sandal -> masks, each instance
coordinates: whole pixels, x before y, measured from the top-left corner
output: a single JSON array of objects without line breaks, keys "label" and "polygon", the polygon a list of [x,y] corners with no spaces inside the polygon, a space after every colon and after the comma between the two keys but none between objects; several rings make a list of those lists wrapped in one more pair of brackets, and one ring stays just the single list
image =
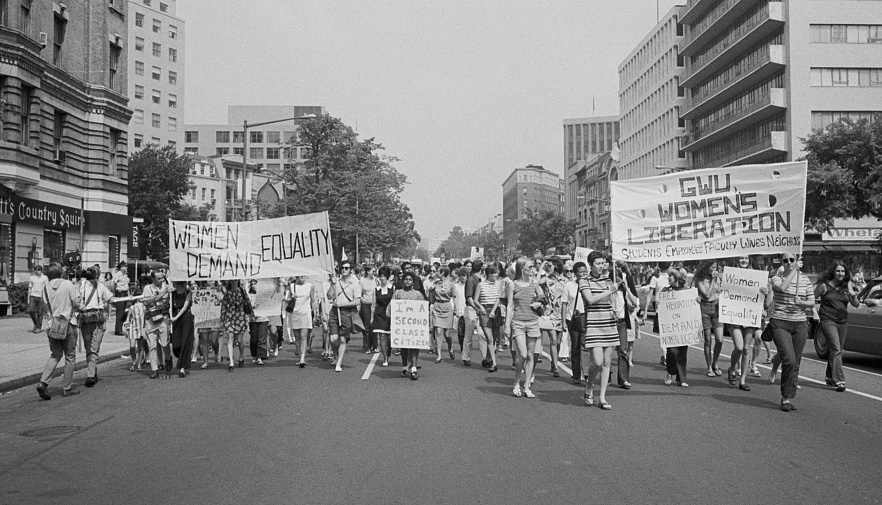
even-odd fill
[{"label": "sandal", "polygon": [[767,357],[764,362],[764,364],[772,364],[772,359],[771,357]]},{"label": "sandal", "polygon": [[674,377],[673,375],[669,374],[667,374],[665,379],[664,381],[665,385],[670,385],[673,383]]},{"label": "sandal", "polygon": [[208,363],[206,362],[207,363],[203,363],[200,368],[203,369],[207,369],[208,367]]},{"label": "sandal", "polygon": [[612,409],[611,405],[608,402],[604,401],[603,401],[598,404],[598,406],[603,410],[610,410]]},{"label": "sandal", "polygon": [[591,406],[595,405],[594,404],[593,394],[588,394],[586,393],[583,398],[586,405]]},{"label": "sandal", "polygon": [[714,371],[712,370],[708,370],[706,374],[707,377],[715,377],[716,375]]},{"label": "sandal", "polygon": [[516,397],[521,397],[522,395],[520,384],[513,389],[512,394]]},{"label": "sandal", "polygon": [[737,381],[735,371],[730,368],[728,371],[728,381],[730,385],[735,385]]},{"label": "sandal", "polygon": [[717,367],[718,368],[714,368],[713,373],[714,371],[715,376],[720,376],[722,375],[722,371],[721,369]]},{"label": "sandal", "polygon": [[785,412],[789,412],[793,410],[793,405],[788,401],[782,401],[780,406],[781,410]]},{"label": "sandal", "polygon": [[530,389],[525,388],[523,393],[526,398],[535,398],[535,396]]},{"label": "sandal", "polygon": [[128,370],[131,371],[136,371],[136,367],[133,363],[129,368]]},{"label": "sandal", "polygon": [[740,390],[748,392],[751,391],[751,387],[746,384],[739,384],[738,387]]}]

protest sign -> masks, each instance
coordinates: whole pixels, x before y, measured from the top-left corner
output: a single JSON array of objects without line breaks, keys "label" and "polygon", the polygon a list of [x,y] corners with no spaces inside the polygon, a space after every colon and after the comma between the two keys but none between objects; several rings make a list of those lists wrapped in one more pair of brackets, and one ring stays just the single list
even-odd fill
[{"label": "protest sign", "polygon": [[761,293],[760,289],[768,286],[768,273],[764,271],[731,267],[725,267],[722,276],[721,292],[719,298],[719,318],[722,323],[757,328],[761,327],[761,321],[765,296]]},{"label": "protest sign", "polygon": [[576,247],[573,257],[573,263],[580,262],[580,261],[586,264],[586,266],[590,266],[587,259],[590,253],[593,252],[593,249],[581,247]]},{"label": "protest sign", "polygon": [[192,306],[191,310],[194,316],[194,324],[196,328],[219,328],[221,325],[221,303],[223,295],[219,288],[205,288],[192,291]]},{"label": "protest sign", "polygon": [[470,248],[470,260],[474,261],[477,260],[483,260],[484,256],[484,249],[485,248],[481,247],[474,246]]},{"label": "protest sign", "polygon": [[774,164],[740,166],[687,171],[655,177],[611,182],[612,255],[615,260],[649,262],[706,259],[751,254],[801,253],[803,241],[807,165],[806,161]]},{"label": "protest sign", "polygon": [[391,347],[397,348],[430,349],[429,341],[430,337],[429,330],[429,310],[427,301],[413,300],[404,300],[392,299],[391,304]]},{"label": "protest sign", "polygon": [[657,316],[659,320],[659,324],[661,345],[665,347],[672,347],[692,345],[700,345],[703,341],[703,333],[702,318],[698,301],[698,293],[696,287],[684,290],[667,290],[659,292],[657,296],[658,303]]},{"label": "protest sign", "polygon": [[319,213],[264,220],[239,222],[199,222],[169,220],[170,271],[168,276],[170,280],[192,281],[269,278],[328,273],[333,270],[333,252],[327,211]]},{"label": "protest sign", "polygon": [[255,317],[267,317],[280,316],[282,309],[281,307],[285,292],[282,285],[278,281],[278,279],[259,279],[255,283],[249,290],[253,289],[257,292],[250,295]]}]

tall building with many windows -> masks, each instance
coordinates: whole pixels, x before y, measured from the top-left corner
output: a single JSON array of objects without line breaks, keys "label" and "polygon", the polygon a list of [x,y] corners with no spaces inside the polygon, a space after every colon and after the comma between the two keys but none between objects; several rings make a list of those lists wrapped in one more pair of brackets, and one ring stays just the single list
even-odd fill
[{"label": "tall building with many windows", "polygon": [[[503,235],[507,254],[518,250],[518,221],[530,217],[532,213],[548,210],[557,213],[564,213],[564,205],[563,182],[557,174],[537,165],[528,165],[523,168],[516,168],[503,183]],[[534,251],[523,251],[529,255]]]},{"label": "tall building with many windows", "polygon": [[579,207],[580,203],[578,197],[583,188],[579,188],[579,178],[575,175],[586,168],[586,162],[600,154],[614,150],[620,139],[620,129],[619,116],[602,116],[589,118],[572,118],[563,120],[564,146],[564,157],[565,161],[564,172],[565,203],[564,214],[568,220],[576,219],[580,212]]},{"label": "tall building with many windows", "polygon": [[682,9],[680,19],[685,28],[685,36],[679,48],[686,65],[680,83],[687,91],[687,105],[680,111],[688,129],[683,149],[691,154],[691,168],[699,168],[793,160],[803,155],[801,140],[814,128],[823,128],[835,119],[844,116],[859,118],[882,110],[882,0],[690,0]]},{"label": "tall building with many windows", "polygon": [[129,0],[128,5],[128,74],[130,78],[128,93],[130,105],[134,112],[129,128],[129,152],[135,152],[147,144],[179,146],[183,139],[184,101],[184,60],[185,22],[176,16],[176,0]]},{"label": "tall building with many windows", "polygon": [[48,0],[23,0],[0,3],[0,154],[0,284],[28,281],[33,266],[63,261],[68,254],[78,252],[84,264],[98,264],[107,270],[132,251],[132,220],[128,215],[128,178],[126,132],[131,113],[127,106],[126,1],[84,0],[65,3]]},{"label": "tall building with many windows", "polygon": [[622,179],[640,178],[661,174],[655,167],[688,168],[688,158],[680,145],[685,133],[685,123],[680,114],[686,101],[684,91],[679,82],[684,66],[683,58],[679,55],[679,46],[683,43],[684,28],[679,22],[679,14],[682,6],[675,6],[663,16],[659,22],[618,67],[621,120],[619,175]]}]

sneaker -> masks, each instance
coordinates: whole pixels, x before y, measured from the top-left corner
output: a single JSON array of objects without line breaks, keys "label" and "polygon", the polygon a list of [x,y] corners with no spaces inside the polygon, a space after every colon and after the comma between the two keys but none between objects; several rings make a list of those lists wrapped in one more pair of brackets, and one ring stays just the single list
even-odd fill
[{"label": "sneaker", "polygon": [[36,388],[39,395],[42,400],[51,400],[51,396],[48,393],[48,385],[41,382]]},{"label": "sneaker", "polygon": [[72,396],[80,394],[80,391],[72,387],[69,389],[63,389],[62,394],[63,398],[64,397]]}]

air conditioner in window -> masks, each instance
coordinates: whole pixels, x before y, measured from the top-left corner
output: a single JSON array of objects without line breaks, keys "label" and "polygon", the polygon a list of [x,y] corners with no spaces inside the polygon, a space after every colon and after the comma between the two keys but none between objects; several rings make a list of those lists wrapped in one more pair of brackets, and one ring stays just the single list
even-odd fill
[{"label": "air conditioner in window", "polygon": [[54,152],[54,161],[60,164],[64,163],[66,159],[66,153],[64,150],[60,149],[55,149]]},{"label": "air conditioner in window", "polygon": [[46,47],[48,44],[48,34],[45,32],[40,32],[39,35],[39,42],[41,46],[42,47]]}]

